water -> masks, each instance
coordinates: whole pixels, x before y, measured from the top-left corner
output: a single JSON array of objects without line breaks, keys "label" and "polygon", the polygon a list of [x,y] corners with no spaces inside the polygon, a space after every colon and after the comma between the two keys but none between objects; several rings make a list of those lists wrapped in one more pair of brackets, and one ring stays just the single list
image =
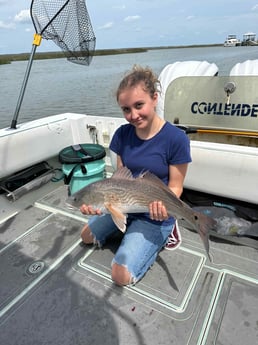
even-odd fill
[{"label": "water", "polygon": [[[66,59],[34,60],[18,119],[18,123],[51,115],[68,112],[80,113],[92,115],[111,116],[121,117],[121,113],[115,101],[115,94],[117,86],[124,73],[136,63],[145,66],[150,66],[158,75],[166,65],[177,61],[194,60],[203,60],[216,63],[219,68],[219,75],[227,75],[235,64],[250,59],[258,59],[258,47],[235,47],[231,48],[217,47],[207,47],[203,48],[193,48],[152,50],[145,53],[126,54],[94,57],[90,66],[82,66],[70,63]],[[0,128],[9,127],[14,114],[27,65],[27,60],[6,65],[0,65]]]}]

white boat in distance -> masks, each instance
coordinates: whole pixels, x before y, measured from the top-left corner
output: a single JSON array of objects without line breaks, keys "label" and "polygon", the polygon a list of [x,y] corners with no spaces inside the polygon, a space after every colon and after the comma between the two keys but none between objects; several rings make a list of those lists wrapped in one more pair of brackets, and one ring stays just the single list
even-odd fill
[{"label": "white boat in distance", "polygon": [[224,47],[232,47],[236,46],[241,45],[241,41],[238,39],[237,39],[236,35],[230,34],[232,35],[228,35],[228,36],[224,42]]},{"label": "white boat in distance", "polygon": [[243,40],[241,44],[245,46],[247,45],[250,46],[257,46],[258,44],[258,42],[256,37],[256,33],[250,32],[243,34]]}]

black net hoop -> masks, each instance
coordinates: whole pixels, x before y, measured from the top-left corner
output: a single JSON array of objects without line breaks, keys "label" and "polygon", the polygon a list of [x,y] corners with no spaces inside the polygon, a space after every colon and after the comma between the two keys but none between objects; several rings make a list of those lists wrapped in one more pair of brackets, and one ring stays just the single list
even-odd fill
[{"label": "black net hoop", "polygon": [[63,51],[68,61],[84,65],[89,65],[92,59],[95,48],[96,40],[88,12],[86,7],[85,0],[34,0],[31,4],[31,16],[36,32],[46,39],[54,41]]}]

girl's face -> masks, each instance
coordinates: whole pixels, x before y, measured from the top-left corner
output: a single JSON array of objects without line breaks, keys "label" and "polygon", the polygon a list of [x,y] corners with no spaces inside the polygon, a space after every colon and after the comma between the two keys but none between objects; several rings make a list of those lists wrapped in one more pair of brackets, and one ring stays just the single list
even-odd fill
[{"label": "girl's face", "polygon": [[149,126],[156,115],[155,108],[157,103],[158,95],[156,92],[153,97],[153,98],[144,90],[142,84],[140,84],[135,87],[128,88],[122,91],[119,95],[118,99],[118,103],[122,110],[124,116],[127,121],[137,128],[143,129]]}]

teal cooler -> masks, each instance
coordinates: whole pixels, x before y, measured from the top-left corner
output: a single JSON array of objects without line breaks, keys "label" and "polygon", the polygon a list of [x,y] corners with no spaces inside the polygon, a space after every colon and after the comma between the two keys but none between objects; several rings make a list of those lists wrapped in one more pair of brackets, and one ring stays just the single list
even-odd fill
[{"label": "teal cooler", "polygon": [[106,154],[105,149],[103,146],[96,144],[89,144],[84,144],[74,145],[64,148],[59,154],[59,160],[62,164],[62,170],[64,174],[64,183],[69,185],[69,193],[72,194],[89,184],[103,179],[105,178],[105,162],[104,158]]}]

